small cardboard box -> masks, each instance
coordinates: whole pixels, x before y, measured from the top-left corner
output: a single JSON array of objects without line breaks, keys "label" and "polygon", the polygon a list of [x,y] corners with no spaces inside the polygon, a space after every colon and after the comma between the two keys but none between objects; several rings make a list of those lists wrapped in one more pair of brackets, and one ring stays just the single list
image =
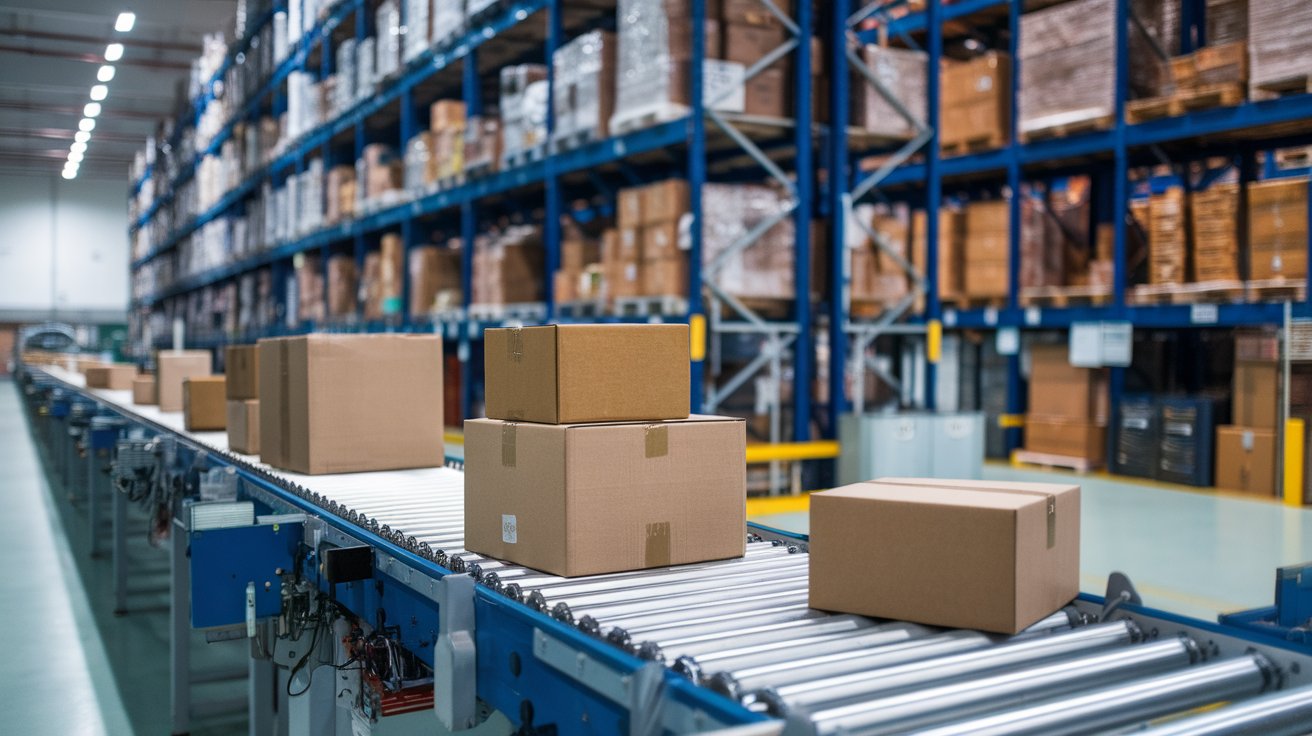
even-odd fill
[{"label": "small cardboard box", "polygon": [[643,193],[641,187],[633,187],[619,190],[617,201],[617,227],[623,229],[630,229],[640,227],[643,221]]},{"label": "small cardboard box", "polygon": [[85,375],[87,388],[93,388],[115,390],[128,390],[132,389],[137,370],[135,365],[123,364],[106,364],[104,365],[88,367]]},{"label": "small cardboard box", "polygon": [[226,381],[224,376],[198,376],[185,379],[183,383],[183,403],[184,425],[188,432],[205,431],[220,431],[226,429]]},{"label": "small cardboard box", "polygon": [[260,451],[259,446],[260,431],[259,420],[259,400],[228,400],[226,413],[227,417],[226,425],[229,449],[238,453],[258,456]]},{"label": "small cardboard box", "polygon": [[138,375],[133,380],[132,386],[133,396],[133,403],[137,405],[154,405],[158,403],[156,388],[156,379],[154,375]]},{"label": "small cardboard box", "polygon": [[1239,426],[1272,430],[1277,427],[1280,414],[1279,396],[1280,364],[1274,361],[1258,361],[1236,360],[1233,381],[1233,421]]},{"label": "small cardboard box", "polygon": [[556,424],[619,421],[650,421],[687,418],[690,408],[690,367],[688,325],[629,325],[554,325],[527,328],[489,329],[484,332],[486,412],[490,418]]},{"label": "small cardboard box", "polygon": [[225,372],[228,400],[242,400],[257,399],[259,394],[258,349],[256,345],[234,345],[225,348]]},{"label": "small cardboard box", "polygon": [[670,179],[651,184],[641,189],[641,209],[642,225],[653,225],[678,220],[690,208],[690,190],[688,182],[682,179]]},{"label": "small cardboard box", "polygon": [[1106,376],[1101,370],[1071,366],[1069,359],[1069,346],[1065,344],[1053,345],[1034,345],[1030,347],[1031,372],[1029,382],[1028,408],[1031,415],[1086,421],[1095,424],[1106,424],[1108,415],[1108,400]]},{"label": "small cardboard box", "polygon": [[444,461],[442,351],[440,337],[429,335],[373,334],[315,334],[259,341],[260,399],[260,460],[273,466],[305,474],[341,473],[441,466]]},{"label": "small cardboard box", "polygon": [[1275,468],[1277,453],[1276,433],[1273,429],[1226,425],[1217,428],[1216,442],[1217,452],[1215,481],[1218,488],[1237,491],[1265,497],[1274,497],[1276,493]]},{"label": "small cardboard box", "polygon": [[183,381],[188,378],[207,376],[211,375],[211,354],[204,350],[190,350],[188,351],[160,351],[157,355],[157,398],[160,412],[178,412],[183,410]]},{"label": "small cardboard box", "polygon": [[739,418],[695,416],[673,422],[554,425],[503,422],[489,419],[466,420],[465,540],[468,550],[564,576],[574,576],[676,565],[742,556],[745,549],[745,423]]},{"label": "small cardboard box", "polygon": [[1025,449],[1029,451],[1082,458],[1100,465],[1105,459],[1107,430],[1106,426],[1083,421],[1030,415],[1026,419]]},{"label": "small cardboard box", "polygon": [[891,478],[846,486],[812,495],[810,517],[810,607],[946,627],[1015,634],[1064,606],[1079,593],[1080,487],[1062,484]]}]

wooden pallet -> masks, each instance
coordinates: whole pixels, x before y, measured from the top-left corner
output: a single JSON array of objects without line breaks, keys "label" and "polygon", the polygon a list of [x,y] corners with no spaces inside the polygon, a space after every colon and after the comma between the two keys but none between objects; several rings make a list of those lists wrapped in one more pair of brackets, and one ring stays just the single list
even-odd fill
[{"label": "wooden pallet", "polygon": [[1163,95],[1128,101],[1125,108],[1126,122],[1130,124],[1138,124],[1152,120],[1174,116],[1179,114],[1175,95]]},{"label": "wooden pallet", "polygon": [[1252,96],[1255,101],[1262,101],[1292,95],[1312,92],[1312,75],[1298,75],[1283,79],[1253,84]]},{"label": "wooden pallet", "polygon": [[1000,149],[1006,146],[1006,140],[991,132],[971,138],[954,141],[944,141],[939,145],[943,156],[948,157],[958,156],[985,151]]},{"label": "wooden pallet", "polygon": [[471,320],[484,321],[497,321],[518,322],[524,324],[536,324],[545,318],[546,309],[543,303],[532,303],[508,304],[471,304],[468,308],[468,315]]},{"label": "wooden pallet", "polygon": [[1102,467],[1103,462],[1097,462],[1087,458],[1029,451],[1021,449],[1013,452],[1012,458],[1015,463],[1042,467],[1048,469],[1061,469],[1070,470],[1080,473],[1087,473]]},{"label": "wooden pallet", "polygon": [[976,296],[955,295],[950,297],[941,297],[940,302],[945,306],[950,306],[960,309],[983,309],[987,308],[1002,309],[1007,306],[1007,297],[1003,296],[980,297]]},{"label": "wooden pallet", "polygon": [[551,148],[554,153],[558,153],[576,149],[603,139],[598,129],[593,128],[586,130],[573,132],[568,134],[557,136],[552,142]]},{"label": "wooden pallet", "polygon": [[1104,286],[1063,286],[1059,287],[1032,287],[1023,289],[1020,298],[1020,304],[1025,307],[1044,307],[1063,308],[1071,306],[1101,306],[1110,302],[1112,295],[1110,287]]},{"label": "wooden pallet", "polygon": [[541,143],[526,149],[503,155],[502,160],[502,169],[512,169],[538,162],[544,159],[547,154],[547,147],[545,143]]},{"label": "wooden pallet", "polygon": [[1242,103],[1246,97],[1246,86],[1240,83],[1205,84],[1189,90],[1180,92],[1175,95],[1176,103],[1179,107],[1179,114],[1192,111],[1222,107],[1236,106]]},{"label": "wooden pallet", "polygon": [[670,295],[666,296],[649,296],[618,298],[614,300],[613,313],[619,316],[647,316],[652,317],[681,316],[687,314],[687,299],[681,296]]},{"label": "wooden pallet", "polygon": [[691,113],[687,106],[674,103],[656,104],[646,109],[623,115],[617,113],[610,123],[610,135],[615,136],[652,127],[686,117]]},{"label": "wooden pallet", "polygon": [[1047,139],[1068,137],[1074,135],[1090,132],[1107,130],[1114,126],[1114,115],[1108,114],[1058,124],[1021,133],[1022,142],[1029,142]]},{"label": "wooden pallet", "polygon": [[1306,297],[1306,281],[1297,279],[1269,279],[1265,280],[1251,280],[1247,282],[1247,294],[1249,301],[1260,302],[1304,301]]},{"label": "wooden pallet", "polygon": [[559,316],[574,319],[592,318],[604,316],[607,312],[605,299],[587,299],[556,303],[556,311]]}]

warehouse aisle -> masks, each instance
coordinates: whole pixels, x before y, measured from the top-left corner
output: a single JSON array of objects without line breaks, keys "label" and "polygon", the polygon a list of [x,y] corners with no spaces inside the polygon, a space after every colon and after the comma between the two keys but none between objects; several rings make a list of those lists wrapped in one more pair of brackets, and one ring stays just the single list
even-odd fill
[{"label": "warehouse aisle", "polygon": [[0,518],[0,557],[7,563],[0,587],[0,617],[13,635],[5,638],[6,666],[0,670],[0,688],[4,694],[6,730],[13,733],[88,734],[127,734],[132,732],[86,595],[24,419],[14,384],[5,380],[0,383],[0,485],[6,500],[6,511]]},{"label": "warehouse aisle", "polygon": [[[1123,571],[1131,577],[1148,605],[1213,621],[1217,614],[1272,604],[1275,567],[1312,560],[1312,510],[1290,508],[1276,503],[1209,491],[1189,491],[1152,484],[1144,485],[1103,476],[1081,476],[1069,473],[1017,469],[998,464],[985,466],[986,479],[1049,482],[1068,480],[1082,485],[1081,589],[1100,594],[1111,571]],[[806,511],[789,511],[785,513],[753,515],[751,520],[791,531],[807,530]]]}]

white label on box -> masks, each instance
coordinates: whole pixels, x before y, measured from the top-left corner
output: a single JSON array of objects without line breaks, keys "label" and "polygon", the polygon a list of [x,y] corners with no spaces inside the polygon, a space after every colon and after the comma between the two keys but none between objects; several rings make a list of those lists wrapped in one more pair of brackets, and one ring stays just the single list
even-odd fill
[{"label": "white label on box", "polygon": [[503,543],[509,544],[513,544],[517,543],[517,519],[515,515],[506,515],[502,514],[502,537]]},{"label": "white label on box", "polygon": [[1254,433],[1250,430],[1245,430],[1241,436],[1241,446],[1243,451],[1250,452],[1254,449]]},{"label": "white label on box", "polygon": [[710,59],[706,59],[703,65],[703,103],[719,112],[742,113],[745,108],[745,66],[741,63]]},{"label": "white label on box", "polygon": [[1193,324],[1215,324],[1219,318],[1219,312],[1217,304],[1192,304],[1190,310],[1190,322]]}]

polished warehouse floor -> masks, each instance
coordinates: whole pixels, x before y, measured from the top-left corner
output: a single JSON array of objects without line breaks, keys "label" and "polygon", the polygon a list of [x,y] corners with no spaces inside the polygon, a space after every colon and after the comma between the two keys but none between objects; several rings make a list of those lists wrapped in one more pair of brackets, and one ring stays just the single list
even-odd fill
[{"label": "polished warehouse floor", "polygon": [[[9,565],[0,579],[0,613],[12,632],[6,641],[7,665],[0,673],[0,705],[4,705],[4,734],[168,734],[169,724],[167,554],[146,543],[145,518],[134,518],[129,550],[133,573],[127,616],[112,615],[112,578],[108,559],[91,559],[85,508],[47,481],[12,384],[0,381],[0,486],[7,512],[0,521],[0,553]],[[1130,575],[1150,605],[1211,620],[1219,612],[1270,604],[1275,566],[1312,560],[1312,512],[1231,496],[1124,482],[1098,476],[1084,478],[990,466],[985,470],[988,478],[1036,480],[1073,479],[1083,485],[1082,586],[1088,591],[1101,593],[1108,573],[1118,569]],[[245,694],[240,683],[203,684],[195,694],[197,709],[220,711],[193,721],[194,736],[244,733],[244,714],[227,706]],[[206,645],[198,634],[191,641],[195,670],[239,672],[246,655],[239,644]],[[752,504],[752,518],[774,526],[802,531],[807,527],[804,498]]]}]

